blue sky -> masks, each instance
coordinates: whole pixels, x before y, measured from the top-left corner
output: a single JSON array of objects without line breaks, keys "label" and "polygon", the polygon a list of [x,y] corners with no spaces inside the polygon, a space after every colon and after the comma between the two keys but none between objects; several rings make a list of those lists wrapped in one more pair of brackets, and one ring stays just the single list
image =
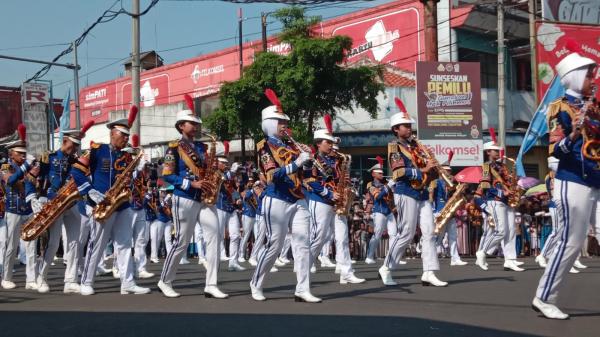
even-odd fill
[{"label": "blue sky", "polygon": [[[237,44],[237,10],[242,7],[244,20],[244,40],[260,39],[260,13],[271,11],[284,5],[266,3],[240,4],[217,1],[171,0],[160,0],[158,4],[141,18],[141,50],[157,50],[167,64],[214,51]],[[0,9],[0,29],[3,33],[0,39],[0,54],[30,58],[50,61],[64,49],[68,43],[76,38],[116,1],[113,0],[4,0]],[[82,68],[80,72],[80,87],[118,77],[123,71],[123,65],[119,60],[128,56],[131,51],[131,17],[122,14],[114,20],[95,27],[78,49],[78,59]],[[40,69],[43,65],[0,59],[0,85],[17,86]],[[309,6],[308,15],[320,15],[325,19],[392,1],[390,0],[356,1],[350,3],[315,5]],[[72,85],[73,74],[70,70],[55,67],[43,79],[52,81],[54,86],[54,97],[63,97]],[[112,10],[118,10],[122,7],[131,10],[131,0],[120,0]],[[270,18],[270,34],[277,32],[280,26]],[[73,59],[70,53],[57,62],[72,63]],[[141,0],[141,9],[146,8],[151,0]],[[227,39],[213,44],[206,42]]]}]

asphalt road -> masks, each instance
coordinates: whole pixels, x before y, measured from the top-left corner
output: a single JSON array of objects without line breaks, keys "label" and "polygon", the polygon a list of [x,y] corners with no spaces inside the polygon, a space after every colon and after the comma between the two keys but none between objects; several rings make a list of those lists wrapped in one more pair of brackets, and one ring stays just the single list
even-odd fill
[{"label": "asphalt road", "polygon": [[[384,287],[377,275],[377,265],[355,264],[356,275],[367,279],[366,283],[358,285],[340,285],[332,269],[321,269],[311,278],[313,293],[325,300],[320,304],[295,303],[293,299],[295,277],[289,266],[269,275],[265,289],[268,301],[259,303],[250,298],[248,284],[252,270],[241,272],[228,272],[223,262],[219,276],[220,289],[232,296],[226,300],[207,299],[203,295],[204,269],[197,264],[181,265],[175,287],[183,296],[176,299],[164,298],[156,286],[157,277],[137,282],[141,285],[153,287],[150,295],[119,295],[119,281],[109,276],[97,277],[94,296],[62,295],[62,265],[52,266],[49,280],[52,292],[43,294],[24,289],[24,267],[17,267],[16,278],[18,289],[0,291],[0,337],[25,336],[195,336],[262,336],[445,336],[600,336],[600,259],[582,259],[590,267],[576,275],[570,275],[559,306],[573,316],[569,321],[555,321],[543,319],[529,307],[542,270],[529,259],[525,259],[527,271],[520,273],[502,271],[501,260],[490,260],[491,268],[486,273],[473,265],[472,259],[466,267],[450,267],[447,259],[442,261],[441,279],[451,282],[447,288],[423,287],[419,281],[421,260],[410,260],[403,270],[393,272],[399,286]],[[149,265],[150,272],[160,273],[161,265]]]}]

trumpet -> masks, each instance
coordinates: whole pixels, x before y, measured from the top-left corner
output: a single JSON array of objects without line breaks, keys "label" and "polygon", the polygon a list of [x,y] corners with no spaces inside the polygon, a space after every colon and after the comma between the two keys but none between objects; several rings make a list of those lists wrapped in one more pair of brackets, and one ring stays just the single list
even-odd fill
[{"label": "trumpet", "polygon": [[[416,144],[421,155],[426,161],[432,161],[434,165],[434,168],[438,174],[444,181],[446,185],[449,189],[455,189],[455,184],[453,181],[453,177],[449,174],[441,166],[430,149],[425,146],[415,137],[411,138]],[[425,174],[422,182],[416,182],[411,184],[414,188],[419,189],[423,187],[427,180],[427,176]]]}]

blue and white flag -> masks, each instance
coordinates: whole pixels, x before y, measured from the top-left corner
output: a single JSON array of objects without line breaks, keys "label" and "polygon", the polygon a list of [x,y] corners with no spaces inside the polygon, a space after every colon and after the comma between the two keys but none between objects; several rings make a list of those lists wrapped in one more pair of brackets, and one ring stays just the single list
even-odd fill
[{"label": "blue and white flag", "polygon": [[523,155],[535,145],[539,138],[545,135],[548,131],[546,116],[547,110],[550,103],[563,96],[565,91],[560,82],[560,77],[555,76],[539,105],[534,115],[524,138],[516,160],[517,175],[521,177],[525,177],[525,172],[522,160]]},{"label": "blue and white flag", "polygon": [[63,132],[70,129],[70,89],[68,89],[67,95],[63,100],[62,104],[63,106],[63,110],[62,114],[60,118],[59,133],[59,139],[61,144],[62,142]]}]

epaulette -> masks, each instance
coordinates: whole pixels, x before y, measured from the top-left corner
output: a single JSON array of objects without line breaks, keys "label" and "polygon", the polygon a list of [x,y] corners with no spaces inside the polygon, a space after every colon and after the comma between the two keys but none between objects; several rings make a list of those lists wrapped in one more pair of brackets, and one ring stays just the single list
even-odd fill
[{"label": "epaulette", "polygon": [[1,165],[0,170],[5,171],[7,171],[11,168],[11,164],[7,163],[5,163]]},{"label": "epaulette", "polygon": [[266,141],[267,140],[263,139],[256,144],[257,148],[257,151],[259,151],[263,149],[266,143]]},{"label": "epaulette", "polygon": [[369,190],[370,190],[372,186],[372,182],[368,182],[366,186],[366,189]]},{"label": "epaulette", "polygon": [[564,98],[559,98],[549,104],[547,110],[546,114],[547,118],[547,121],[550,121],[556,118],[561,111],[567,112],[571,118],[572,120],[575,116],[575,113],[572,108]]},{"label": "epaulette", "polygon": [[49,156],[52,154],[56,153],[56,151],[51,151],[53,152],[47,151],[46,151],[42,153],[40,157],[40,162],[45,164],[49,164]]},{"label": "epaulette", "polygon": [[90,143],[90,148],[93,149],[98,149],[102,144],[103,143],[99,143],[92,141]]},{"label": "epaulette", "polygon": [[169,142],[168,146],[171,148],[177,148],[179,143],[179,141],[178,140],[174,140],[174,141]]}]

